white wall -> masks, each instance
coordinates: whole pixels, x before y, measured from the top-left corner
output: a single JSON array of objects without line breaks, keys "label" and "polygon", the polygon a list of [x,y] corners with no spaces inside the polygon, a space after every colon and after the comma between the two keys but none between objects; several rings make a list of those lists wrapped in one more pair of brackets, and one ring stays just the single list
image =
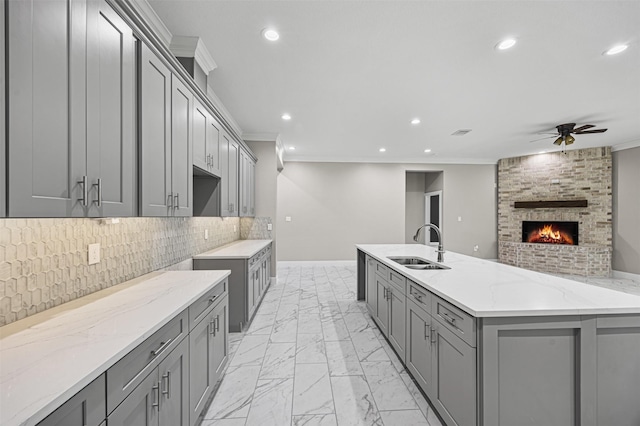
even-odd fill
[{"label": "white wall", "polygon": [[[474,255],[484,258],[497,258],[496,195],[495,185],[496,165],[436,165],[414,164],[346,163],[321,163],[287,162],[278,179],[278,195],[277,212],[279,260],[355,260],[355,243],[405,243],[405,213],[406,171],[443,171],[443,217],[445,249],[466,254],[473,254],[473,245],[480,245],[480,251]],[[285,216],[291,216],[291,222],[285,222]],[[462,216],[462,222],[457,221],[458,216]]]},{"label": "white wall", "polygon": [[640,147],[613,152],[612,156],[613,168],[612,190],[613,196],[613,247],[612,266],[613,270],[631,273],[640,274],[640,190],[639,186],[640,180]]}]

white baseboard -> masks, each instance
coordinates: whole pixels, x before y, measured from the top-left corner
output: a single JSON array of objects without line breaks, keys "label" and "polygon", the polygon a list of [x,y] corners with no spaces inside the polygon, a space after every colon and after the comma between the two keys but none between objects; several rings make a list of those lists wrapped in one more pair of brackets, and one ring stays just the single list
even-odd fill
[{"label": "white baseboard", "polygon": [[356,261],[354,260],[347,261],[341,260],[335,260],[333,261],[278,261],[277,264],[278,267],[298,267],[321,266],[356,266]]},{"label": "white baseboard", "polygon": [[633,281],[640,282],[640,274],[637,274],[620,271],[613,270],[612,273],[613,278],[616,278],[629,279]]}]

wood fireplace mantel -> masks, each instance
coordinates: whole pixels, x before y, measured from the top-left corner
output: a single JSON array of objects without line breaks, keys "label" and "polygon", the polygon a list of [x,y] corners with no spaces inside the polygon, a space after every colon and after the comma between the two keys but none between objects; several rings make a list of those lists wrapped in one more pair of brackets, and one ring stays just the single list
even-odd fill
[{"label": "wood fireplace mantel", "polygon": [[589,202],[586,200],[553,200],[551,201],[518,201],[514,202],[514,208],[564,208],[587,207]]}]

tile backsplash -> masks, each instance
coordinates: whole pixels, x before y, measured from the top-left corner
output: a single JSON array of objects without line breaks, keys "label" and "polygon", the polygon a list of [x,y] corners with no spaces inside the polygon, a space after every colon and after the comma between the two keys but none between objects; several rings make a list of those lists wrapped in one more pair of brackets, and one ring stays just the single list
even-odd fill
[{"label": "tile backsplash", "polygon": [[[103,219],[0,219],[0,326],[7,324],[69,301],[153,271],[166,268],[191,258],[191,256],[240,239],[242,226],[240,218],[224,218],[192,217],[188,218],[121,218],[118,223],[109,223]],[[101,263],[88,266],[87,255],[88,244],[99,243],[101,247]],[[259,225],[253,232],[254,224],[247,221],[245,238],[262,232]],[[208,229],[208,239],[203,238]]]}]

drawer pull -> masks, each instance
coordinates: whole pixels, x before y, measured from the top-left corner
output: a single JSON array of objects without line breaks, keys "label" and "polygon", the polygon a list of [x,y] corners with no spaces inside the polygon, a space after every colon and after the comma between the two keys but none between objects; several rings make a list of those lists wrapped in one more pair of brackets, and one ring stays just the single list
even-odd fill
[{"label": "drawer pull", "polygon": [[152,388],[152,389],[154,393],[154,398],[155,402],[152,402],[152,407],[154,407],[159,411],[160,392],[159,394],[160,383],[158,382]]},{"label": "drawer pull", "polygon": [[163,386],[166,378],[166,388],[162,390],[162,394],[167,395],[167,398],[170,399],[170,371],[167,372],[167,373],[162,376]]},{"label": "drawer pull", "polygon": [[456,326],[456,319],[450,316],[446,313],[444,313],[443,311],[442,316],[445,320],[446,321],[452,325],[452,326]]},{"label": "drawer pull", "polygon": [[208,301],[210,304],[212,303],[218,298],[219,294],[217,295],[216,295],[212,297],[209,298]]},{"label": "drawer pull", "polygon": [[173,339],[171,338],[165,342],[161,342],[161,344],[159,348],[151,351],[151,355],[154,357],[158,356],[172,341]]},{"label": "drawer pull", "polygon": [[423,303],[422,296],[421,294],[414,292],[412,294],[417,301],[421,303]]}]

